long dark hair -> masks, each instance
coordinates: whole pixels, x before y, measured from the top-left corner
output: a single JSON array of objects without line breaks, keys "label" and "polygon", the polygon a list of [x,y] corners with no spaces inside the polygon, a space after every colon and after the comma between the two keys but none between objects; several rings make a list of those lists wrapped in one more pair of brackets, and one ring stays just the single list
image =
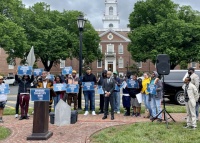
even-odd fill
[{"label": "long dark hair", "polygon": [[58,74],[57,77],[56,75],[54,80],[56,83],[56,79],[59,78],[60,79],[60,83],[62,83],[62,80],[60,76]]},{"label": "long dark hair", "polygon": [[28,75],[23,75],[22,78],[22,80],[25,80],[25,76],[29,77],[26,79],[27,81],[30,80],[30,76]]}]

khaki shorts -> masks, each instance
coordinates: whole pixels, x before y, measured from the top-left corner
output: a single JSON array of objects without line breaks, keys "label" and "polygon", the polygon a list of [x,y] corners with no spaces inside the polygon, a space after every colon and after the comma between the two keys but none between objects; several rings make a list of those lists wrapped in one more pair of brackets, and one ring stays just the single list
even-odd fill
[{"label": "khaki shorts", "polygon": [[134,107],[141,107],[141,103],[138,102],[137,98],[131,98],[131,106]]}]

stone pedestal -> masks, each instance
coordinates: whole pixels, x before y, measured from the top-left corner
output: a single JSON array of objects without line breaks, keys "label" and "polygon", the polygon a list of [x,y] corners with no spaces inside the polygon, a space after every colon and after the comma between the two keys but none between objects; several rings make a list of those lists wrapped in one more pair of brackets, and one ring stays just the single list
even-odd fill
[{"label": "stone pedestal", "polygon": [[49,101],[35,101],[34,103],[34,107],[33,124],[33,130],[31,135],[27,137],[27,140],[46,140],[52,136],[53,134],[53,133],[48,131],[49,123]]}]

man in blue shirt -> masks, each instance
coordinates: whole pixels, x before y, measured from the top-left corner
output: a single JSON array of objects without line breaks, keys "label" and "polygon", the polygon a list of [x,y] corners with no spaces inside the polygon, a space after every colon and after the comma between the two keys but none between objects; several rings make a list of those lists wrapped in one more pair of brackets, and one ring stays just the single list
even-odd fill
[{"label": "man in blue shirt", "polygon": [[117,76],[117,72],[115,72],[117,71],[113,72],[113,78],[115,82],[114,98],[114,111],[118,113],[116,114],[120,114],[120,86],[121,82],[119,78]]}]

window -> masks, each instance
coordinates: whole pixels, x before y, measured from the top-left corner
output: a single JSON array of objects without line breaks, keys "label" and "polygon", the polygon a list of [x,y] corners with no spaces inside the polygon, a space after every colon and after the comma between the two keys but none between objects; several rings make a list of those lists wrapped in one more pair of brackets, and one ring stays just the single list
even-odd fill
[{"label": "window", "polygon": [[97,68],[102,68],[102,62],[103,61],[99,60],[97,62]]},{"label": "window", "polygon": [[111,24],[113,23],[109,24],[109,28],[113,28],[113,24]]},{"label": "window", "polygon": [[64,68],[65,66],[65,60],[60,60],[60,68]]},{"label": "window", "polygon": [[118,67],[120,68],[124,68],[124,60],[121,58],[119,58],[118,63]]},{"label": "window", "polygon": [[113,7],[109,7],[109,15],[113,15]]},{"label": "window", "polygon": [[8,69],[14,69],[14,65],[8,65]]},{"label": "window", "polygon": [[191,67],[196,68],[197,67],[197,63],[196,62],[192,62],[191,65]]},{"label": "window", "polygon": [[137,62],[136,64],[138,68],[142,68],[142,62]]},{"label": "window", "polygon": [[123,72],[119,72],[119,76],[121,79],[124,75],[124,73]]},{"label": "window", "polygon": [[120,44],[118,47],[118,52],[119,54],[123,54],[123,45]]},{"label": "window", "polygon": [[114,45],[112,44],[108,44],[107,47],[107,52],[110,53],[114,53]]}]

